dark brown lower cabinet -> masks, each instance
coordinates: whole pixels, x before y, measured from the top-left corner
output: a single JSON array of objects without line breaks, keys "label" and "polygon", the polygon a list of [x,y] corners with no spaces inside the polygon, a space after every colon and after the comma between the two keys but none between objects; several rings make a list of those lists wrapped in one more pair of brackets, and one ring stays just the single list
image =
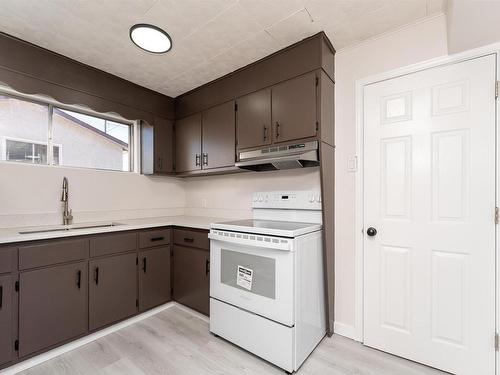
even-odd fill
[{"label": "dark brown lower cabinet", "polygon": [[175,245],[174,248],[173,266],[174,286],[174,300],[195,310],[209,316],[209,288],[210,252],[207,250]]},{"label": "dark brown lower cabinet", "polygon": [[167,302],[171,299],[170,290],[171,292],[170,279],[170,246],[165,246],[146,250],[139,252],[139,308],[141,312]]},{"label": "dark brown lower cabinet", "polygon": [[88,278],[87,261],[60,266],[56,266],[20,273],[19,279],[20,283],[19,294],[19,356],[23,357],[86,333],[88,329],[88,315],[87,292]]},{"label": "dark brown lower cabinet", "polygon": [[135,252],[127,254],[92,260],[89,263],[89,329],[93,330],[124,319],[137,313],[137,266],[136,262],[137,256]]},{"label": "dark brown lower cabinet", "polygon": [[13,286],[11,274],[0,276],[0,365],[10,362],[13,358],[14,341],[13,338],[13,313],[12,296]]}]

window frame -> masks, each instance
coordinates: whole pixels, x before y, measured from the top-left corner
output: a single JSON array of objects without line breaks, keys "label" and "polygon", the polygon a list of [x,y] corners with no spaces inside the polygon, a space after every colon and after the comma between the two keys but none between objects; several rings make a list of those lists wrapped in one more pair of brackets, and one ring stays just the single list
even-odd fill
[{"label": "window frame", "polygon": [[[95,170],[112,172],[133,173],[137,173],[137,166],[139,162],[136,159],[136,155],[140,155],[140,150],[137,150],[136,137],[139,133],[138,129],[140,120],[128,120],[118,115],[108,114],[104,114],[76,105],[68,105],[55,100],[37,95],[33,95],[23,94],[4,86],[0,86],[0,95],[20,100],[47,107],[47,114],[48,118],[47,125],[47,143],[22,139],[16,139],[15,137],[3,136],[2,143],[5,151],[6,139],[43,145],[47,146],[47,164],[25,163],[6,160],[0,160],[0,162],[53,167],[60,168],[72,168],[90,170]],[[129,160],[129,166],[128,170],[122,170],[90,167],[66,166],[61,164],[63,159],[61,153],[63,146],[58,143],[53,143],[53,122],[54,108],[60,109],[95,117],[105,120],[120,123],[129,127],[129,142],[128,146]],[[59,160],[59,164],[53,164],[53,146],[58,146],[60,151]],[[6,159],[6,150],[5,155],[1,155]]]}]

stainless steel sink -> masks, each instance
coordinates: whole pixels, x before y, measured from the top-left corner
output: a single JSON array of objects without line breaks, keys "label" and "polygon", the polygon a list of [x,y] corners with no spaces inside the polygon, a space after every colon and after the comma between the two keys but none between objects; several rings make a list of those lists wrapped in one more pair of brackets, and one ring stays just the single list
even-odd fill
[{"label": "stainless steel sink", "polygon": [[120,223],[112,222],[114,223],[97,224],[93,224],[87,225],[83,224],[79,225],[64,226],[44,229],[36,229],[21,231],[17,233],[21,234],[27,234],[46,233],[57,232],[68,231],[72,231],[86,229],[102,228],[118,226],[119,225],[124,225]]}]

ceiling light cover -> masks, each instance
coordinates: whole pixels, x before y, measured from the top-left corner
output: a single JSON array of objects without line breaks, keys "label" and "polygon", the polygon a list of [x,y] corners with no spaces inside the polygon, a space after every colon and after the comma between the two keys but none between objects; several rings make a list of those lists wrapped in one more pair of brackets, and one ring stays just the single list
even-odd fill
[{"label": "ceiling light cover", "polygon": [[137,24],[132,26],[130,30],[130,37],[134,44],[135,44],[140,48],[151,53],[160,54],[168,52],[172,47],[172,42],[170,37],[165,31],[160,28],[153,25],[145,24]]}]

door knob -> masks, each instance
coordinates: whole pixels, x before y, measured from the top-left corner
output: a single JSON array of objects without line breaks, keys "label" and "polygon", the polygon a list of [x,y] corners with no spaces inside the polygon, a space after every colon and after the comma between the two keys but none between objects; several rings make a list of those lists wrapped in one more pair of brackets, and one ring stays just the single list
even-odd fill
[{"label": "door knob", "polygon": [[373,227],[369,227],[367,230],[367,235],[371,237],[376,236],[377,232],[378,231],[374,228]]}]

